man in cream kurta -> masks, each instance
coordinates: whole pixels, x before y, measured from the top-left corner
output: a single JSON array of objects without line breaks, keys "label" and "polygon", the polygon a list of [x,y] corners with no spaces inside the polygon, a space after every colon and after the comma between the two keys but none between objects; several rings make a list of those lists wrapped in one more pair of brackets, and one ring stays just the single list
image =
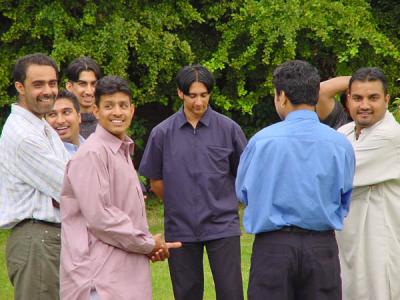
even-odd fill
[{"label": "man in cream kurta", "polygon": [[355,121],[341,127],[339,131],[346,135],[354,147],[356,158],[356,167],[350,211],[345,221],[343,230],[337,233],[341,263],[344,300],[393,300],[400,299],[400,222],[400,126],[393,117],[386,109],[389,98],[386,89],[386,81],[380,78],[382,74],[375,68],[364,68],[357,71],[350,82],[350,90],[349,94],[350,112]]}]

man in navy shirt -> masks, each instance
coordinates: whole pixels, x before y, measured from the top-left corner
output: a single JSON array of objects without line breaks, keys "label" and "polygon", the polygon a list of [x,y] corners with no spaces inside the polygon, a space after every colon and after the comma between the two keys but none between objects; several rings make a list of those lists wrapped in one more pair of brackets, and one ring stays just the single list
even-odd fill
[{"label": "man in navy shirt", "polygon": [[283,121],[262,129],[249,142],[241,157],[236,182],[236,192],[238,197],[246,206],[244,218],[245,230],[256,235],[253,247],[248,294],[248,299],[305,299],[310,300],[341,299],[341,283],[338,250],[334,230],[342,229],[344,217],[348,214],[355,164],[354,152],[351,145],[344,136],[319,122],[315,109],[318,97],[320,78],[317,70],[306,61],[288,61],[280,66],[273,72],[273,83],[275,87],[275,108]]},{"label": "man in navy shirt", "polygon": [[178,240],[184,243],[182,249],[171,249],[169,263],[170,272],[175,299],[186,299],[195,300],[203,298],[203,251],[206,247],[215,284],[217,299],[243,299],[240,251],[240,231],[237,200],[234,185],[239,158],[246,143],[246,139],[240,127],[232,120],[212,110],[209,104],[210,95],[214,84],[214,77],[208,70],[198,64],[181,68],[176,78],[179,98],[183,101],[183,108],[158,125],[152,130],[140,165],[139,172],[150,179],[151,187],[154,193],[164,200],[165,234],[166,241]]}]

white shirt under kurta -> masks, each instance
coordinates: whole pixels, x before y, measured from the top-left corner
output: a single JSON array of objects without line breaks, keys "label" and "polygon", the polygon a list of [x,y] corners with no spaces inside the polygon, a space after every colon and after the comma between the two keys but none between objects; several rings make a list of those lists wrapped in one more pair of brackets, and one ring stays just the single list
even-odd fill
[{"label": "white shirt under kurta", "polygon": [[370,127],[362,130],[358,140],[356,140],[354,121],[337,129],[347,136],[354,148],[356,157],[356,170],[353,186],[354,186],[349,214],[345,220],[343,230],[337,233],[337,237],[340,253],[343,289],[343,300],[395,300],[400,299],[400,164],[400,126],[389,112],[386,112],[384,119]]}]

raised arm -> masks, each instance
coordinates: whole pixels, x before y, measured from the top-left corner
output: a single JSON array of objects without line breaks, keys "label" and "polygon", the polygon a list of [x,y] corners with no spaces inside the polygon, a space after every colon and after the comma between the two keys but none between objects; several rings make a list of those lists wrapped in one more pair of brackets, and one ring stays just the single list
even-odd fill
[{"label": "raised arm", "polygon": [[318,116],[320,120],[325,120],[333,110],[335,105],[335,101],[334,97],[338,94],[346,91],[348,87],[350,76],[340,76],[321,82],[320,85],[320,89],[318,102],[316,106],[316,111]]}]

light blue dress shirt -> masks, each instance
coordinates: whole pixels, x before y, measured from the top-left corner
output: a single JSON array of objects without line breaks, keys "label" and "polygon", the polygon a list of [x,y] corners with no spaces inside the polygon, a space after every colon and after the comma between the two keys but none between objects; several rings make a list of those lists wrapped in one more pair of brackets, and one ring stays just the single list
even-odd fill
[{"label": "light blue dress shirt", "polygon": [[76,153],[80,145],[82,145],[85,141],[85,140],[80,134],[79,139],[79,145],[76,145],[72,143],[67,142],[63,142],[64,145],[67,151],[72,155]]},{"label": "light blue dress shirt", "polygon": [[355,158],[353,148],[344,136],[327,126],[320,123],[315,112],[304,110],[297,110],[288,114],[285,120],[265,128],[259,132],[250,140],[241,157],[236,180],[236,193],[241,202],[246,206],[244,216],[244,226],[247,232],[258,233],[277,230],[285,226],[295,226],[316,231],[333,229],[340,230],[343,224],[343,220],[349,209],[355,165]]}]

